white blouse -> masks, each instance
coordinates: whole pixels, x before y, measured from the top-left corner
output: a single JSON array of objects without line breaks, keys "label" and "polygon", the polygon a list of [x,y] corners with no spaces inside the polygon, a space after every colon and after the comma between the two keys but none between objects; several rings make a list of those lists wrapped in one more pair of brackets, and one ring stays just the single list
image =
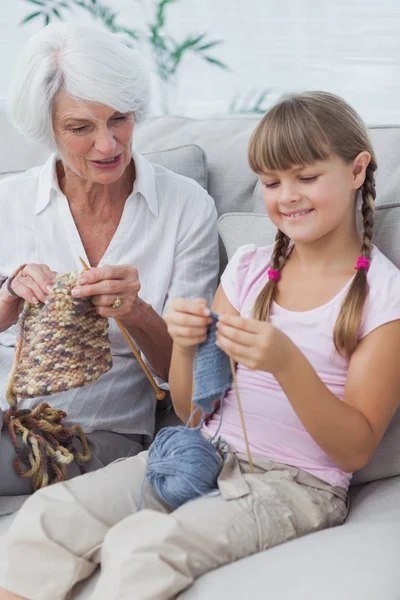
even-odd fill
[{"label": "white blouse", "polygon": [[[136,169],[136,179],[133,190],[126,202],[119,226],[99,265],[131,264],[137,268],[141,285],[140,297],[160,315],[164,313],[169,299],[177,297],[205,297],[211,301],[216,285],[219,265],[217,217],[214,201],[202,187],[192,180],[150,163],[134,151],[133,156]],[[42,263],[59,272],[81,269],[80,256],[88,261],[66,197],[60,190],[55,172],[56,156],[52,155],[44,165],[0,181],[0,279],[10,276],[19,265],[26,263]],[[154,392],[114,321],[110,320],[109,332],[113,358],[113,368],[90,385],[46,397],[20,401],[19,408],[31,408],[43,400],[68,413],[67,422],[80,424],[86,433],[96,430],[109,430],[122,433],[153,435],[156,399]],[[8,377],[13,361],[17,330],[17,325],[0,334],[0,408],[7,411],[8,405],[5,396]]]}]

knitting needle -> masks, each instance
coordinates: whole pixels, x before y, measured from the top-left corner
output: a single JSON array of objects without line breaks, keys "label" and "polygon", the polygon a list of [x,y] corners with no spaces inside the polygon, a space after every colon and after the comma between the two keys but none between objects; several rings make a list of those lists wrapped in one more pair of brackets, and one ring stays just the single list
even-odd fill
[{"label": "knitting needle", "polygon": [[[190,407],[190,414],[191,416],[189,424],[189,428],[193,428],[194,426],[194,415],[193,415],[195,408],[195,404],[194,406],[193,400],[191,400]],[[192,383],[192,399],[194,396],[195,391],[194,384],[194,378],[193,376]]]},{"label": "knitting needle", "polygon": [[[125,328],[119,320],[120,319],[115,319],[115,321],[120,330],[127,342],[135,357],[139,363],[146,375],[156,394],[157,400],[162,400],[166,397],[166,393],[158,387],[147,366],[143,360],[139,352],[136,347],[133,343],[131,338],[129,334]],[[85,271],[89,271],[89,267],[80,256],[80,261]]]},{"label": "knitting needle", "polygon": [[254,473],[254,466],[251,454],[249,442],[246,428],[240,395],[238,385],[236,374],[235,364],[232,358],[230,358],[230,363],[234,384],[238,405],[241,422],[245,441],[247,455],[250,468],[250,472]]}]

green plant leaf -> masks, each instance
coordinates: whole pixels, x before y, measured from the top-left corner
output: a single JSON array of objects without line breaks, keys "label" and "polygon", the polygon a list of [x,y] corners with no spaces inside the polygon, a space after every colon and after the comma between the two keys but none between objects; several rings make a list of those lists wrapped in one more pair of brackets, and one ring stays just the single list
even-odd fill
[{"label": "green plant leaf", "polygon": [[203,56],[204,59],[208,62],[225,70],[230,70],[230,68],[224,63],[212,57],[207,56]]},{"label": "green plant leaf", "polygon": [[156,51],[162,49],[163,51],[167,51],[167,46],[164,37],[159,34],[157,29],[155,25],[151,26],[150,25],[151,37],[151,43],[156,50]]},{"label": "green plant leaf", "polygon": [[50,22],[50,16],[47,14],[46,13],[45,20],[45,26],[47,26]]},{"label": "green plant leaf", "polygon": [[181,44],[177,44],[173,42],[175,46],[174,50],[171,53],[171,58],[177,66],[179,64],[185,52],[190,49],[195,49],[197,44],[204,38],[204,33],[200,36],[194,37],[189,37],[184,40]]},{"label": "green plant leaf", "polygon": [[53,8],[52,10],[55,15],[56,15],[58,19],[63,20],[63,18],[60,13],[58,9],[54,7]]},{"label": "green plant leaf", "polygon": [[27,1],[34,4],[41,6],[45,6],[45,3],[39,0],[25,0]]},{"label": "green plant leaf", "polygon": [[171,65],[170,70],[171,75],[175,74],[185,54],[189,51],[199,54],[201,57],[214,65],[229,71],[229,68],[225,64],[215,58],[203,55],[204,48],[213,47],[223,42],[220,41],[211,41],[205,44],[203,43],[206,36],[206,34],[201,34],[194,37],[192,36],[187,37],[182,43],[178,44],[173,40],[171,40],[173,50],[171,51],[170,58]]},{"label": "green plant leaf", "polygon": [[257,110],[262,110],[262,107],[263,103],[269,94],[270,92],[270,90],[264,90],[259,96],[257,100],[256,99],[255,108]]},{"label": "green plant leaf", "polygon": [[179,46],[184,50],[187,48],[192,48],[196,46],[204,39],[205,35],[206,34],[201,34],[195,37],[190,37],[186,38],[182,44]]},{"label": "green plant leaf", "polygon": [[32,13],[23,19],[20,23],[20,25],[24,24],[39,16],[40,16],[44,13],[40,11]]},{"label": "green plant leaf", "polygon": [[206,44],[198,47],[197,49],[200,51],[204,51],[217,46],[218,45],[222,44],[224,42],[221,40],[215,40],[217,41],[213,41]]},{"label": "green plant leaf", "polygon": [[156,24],[158,29],[161,29],[165,24],[165,12],[167,5],[176,2],[176,0],[159,0],[159,2],[156,13]]}]

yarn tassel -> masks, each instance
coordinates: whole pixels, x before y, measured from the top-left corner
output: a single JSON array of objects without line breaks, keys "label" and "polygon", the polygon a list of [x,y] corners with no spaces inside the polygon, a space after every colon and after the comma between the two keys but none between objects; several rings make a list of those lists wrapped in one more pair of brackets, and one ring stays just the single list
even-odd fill
[{"label": "yarn tassel", "polygon": [[[66,466],[74,461],[80,465],[90,460],[91,454],[86,438],[82,430],[77,424],[67,428],[61,424],[63,418],[67,416],[64,411],[54,409],[45,403],[41,403],[32,410],[19,410],[13,407],[5,413],[3,427],[8,429],[11,438],[16,451],[16,456],[14,460],[14,469],[19,476],[25,479],[32,478],[32,485],[34,490],[68,479]],[[78,452],[74,445],[77,435],[81,442],[84,453]]]}]

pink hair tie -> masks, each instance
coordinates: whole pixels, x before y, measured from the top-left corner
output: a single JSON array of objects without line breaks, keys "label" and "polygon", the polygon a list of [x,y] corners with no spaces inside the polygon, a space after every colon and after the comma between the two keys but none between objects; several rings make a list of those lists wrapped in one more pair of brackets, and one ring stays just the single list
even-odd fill
[{"label": "pink hair tie", "polygon": [[367,257],[360,255],[362,256],[359,256],[356,263],[355,270],[364,269],[366,272],[369,269],[371,261],[369,258],[365,258]]},{"label": "pink hair tie", "polygon": [[278,282],[279,281],[281,277],[281,273],[278,270],[274,269],[269,269],[267,275],[268,273],[268,278],[273,280],[276,282]]}]

